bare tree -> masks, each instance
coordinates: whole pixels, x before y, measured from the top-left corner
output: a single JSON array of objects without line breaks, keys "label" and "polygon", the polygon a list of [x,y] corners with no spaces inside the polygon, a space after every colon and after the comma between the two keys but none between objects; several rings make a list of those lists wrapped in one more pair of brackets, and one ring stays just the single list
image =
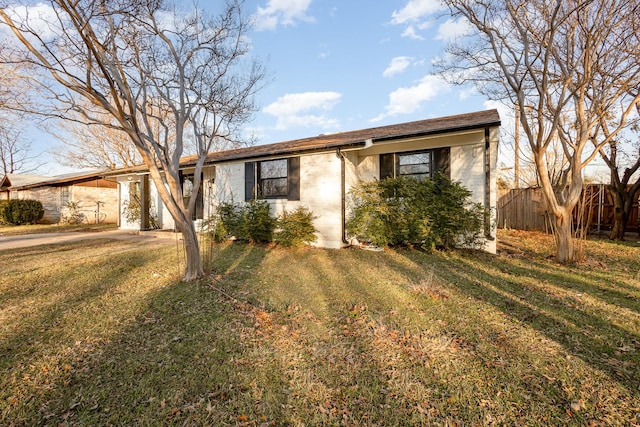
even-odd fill
[{"label": "bare tree", "polygon": [[77,117],[77,121],[57,121],[55,126],[46,126],[47,131],[62,143],[62,147],[56,147],[52,154],[61,164],[69,166],[87,168],[103,168],[114,169],[122,167],[129,167],[141,164],[142,160],[136,148],[132,143],[130,137],[116,126],[112,127],[92,124],[88,125],[81,122],[81,117]]},{"label": "bare tree", "polygon": [[[609,187],[613,196],[614,218],[613,226],[608,238],[612,240],[624,240],[626,227],[634,204],[638,199],[640,192],[640,141],[634,145],[620,137],[619,139],[612,139],[607,146],[599,151],[610,172],[610,183]],[[606,137],[610,132],[607,119],[603,116],[599,129]],[[635,106],[640,117],[640,104]],[[597,146],[597,138],[594,134],[593,143]],[[625,147],[630,149],[625,152]]]},{"label": "bare tree", "polygon": [[36,163],[38,159],[38,155],[32,153],[31,147],[32,143],[23,137],[16,127],[12,119],[5,117],[0,119],[0,177],[7,174],[19,172],[26,173],[34,171],[40,165]]},{"label": "bare tree", "polygon": [[146,165],[162,200],[183,236],[186,258],[183,280],[190,281],[204,276],[197,237],[191,216],[196,204],[197,191],[184,203],[178,168],[188,134],[193,138],[196,154],[194,189],[199,188],[201,173],[207,155],[218,140],[235,140],[240,126],[249,119],[254,110],[253,97],[263,78],[263,70],[257,62],[246,59],[249,49],[245,35],[248,27],[238,2],[230,0],[216,17],[210,17],[198,8],[182,9],[168,2],[156,1],[50,0],[46,17],[20,14],[17,10],[0,9],[0,18],[19,42],[12,58],[24,58],[39,70],[32,82],[39,88],[41,97],[52,101],[48,111],[40,109],[41,113],[67,118],[65,109],[79,113],[85,123],[103,125],[126,133]]},{"label": "bare tree", "polygon": [[[571,214],[580,197],[583,182],[582,169],[597,156],[599,151],[629,126],[629,117],[640,100],[640,96],[629,96],[629,88],[637,87],[640,71],[636,57],[628,54],[639,41],[632,22],[638,16],[640,3],[626,0],[518,0],[490,1],[444,0],[453,15],[468,21],[472,29],[471,37],[461,38],[448,47],[448,57],[438,65],[438,70],[452,81],[458,83],[473,82],[482,93],[494,99],[506,101],[520,109],[520,123],[533,156],[541,186],[551,214],[557,248],[556,257],[559,262],[573,261],[574,257]],[[557,186],[553,184],[547,164],[558,164],[548,160],[554,140],[560,144],[566,167],[561,171]],[[600,138],[594,148],[590,143],[603,115],[611,116],[609,134]]]}]

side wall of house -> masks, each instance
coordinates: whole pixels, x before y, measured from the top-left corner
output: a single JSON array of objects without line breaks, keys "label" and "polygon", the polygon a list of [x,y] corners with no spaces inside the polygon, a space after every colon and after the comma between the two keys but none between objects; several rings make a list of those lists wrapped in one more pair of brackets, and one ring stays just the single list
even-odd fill
[{"label": "side wall of house", "polygon": [[[118,193],[116,188],[98,188],[83,186],[73,186],[69,188],[69,200],[78,203],[78,212],[84,216],[84,222],[91,224],[98,223],[117,223],[118,219]],[[60,212],[62,216],[69,215],[68,209],[62,205]]]},{"label": "side wall of house", "polygon": [[[317,246],[332,248],[338,248],[342,246],[342,239],[341,161],[334,151],[329,153],[311,154],[300,156],[300,200],[296,201],[285,199],[267,199],[273,216],[278,216],[285,210],[293,210],[300,206],[306,207],[313,213],[315,226],[317,230]],[[245,199],[245,162],[240,161],[216,165],[216,174],[211,194],[215,197],[205,201],[205,206],[210,205],[210,212],[215,212],[216,204],[223,202],[242,203]]]},{"label": "side wall of house", "polygon": [[61,204],[60,188],[48,186],[16,191],[12,191],[11,198],[13,199],[28,200],[37,200],[42,203],[44,210],[44,215],[40,222],[42,223],[51,224],[60,222]]},{"label": "side wall of house", "polygon": [[116,223],[118,218],[118,193],[116,188],[100,187],[93,187],[85,185],[70,185],[66,186],[45,186],[22,190],[12,191],[11,198],[24,200],[26,199],[37,200],[41,202],[45,212],[40,223],[59,223],[63,217],[69,213],[66,204],[70,200],[78,203],[79,211],[84,217],[83,223],[96,223],[96,216],[97,202],[101,201],[99,216],[100,222]]}]

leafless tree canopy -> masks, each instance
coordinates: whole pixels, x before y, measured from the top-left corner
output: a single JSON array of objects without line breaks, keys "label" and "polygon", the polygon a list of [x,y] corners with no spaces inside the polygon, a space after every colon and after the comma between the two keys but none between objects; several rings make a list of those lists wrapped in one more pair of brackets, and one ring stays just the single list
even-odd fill
[{"label": "leafless tree canopy", "polygon": [[101,125],[89,125],[81,123],[81,118],[77,117],[75,121],[63,120],[56,120],[54,125],[48,124],[45,129],[62,143],[51,150],[51,154],[62,164],[74,167],[102,169],[113,169],[140,165],[142,161],[137,149],[132,143],[128,135],[115,127],[108,127]]},{"label": "leafless tree canopy", "polygon": [[[574,257],[571,236],[570,212],[578,201],[582,187],[582,169],[597,156],[599,151],[629,126],[640,97],[631,88],[637,88],[640,75],[638,56],[639,44],[636,19],[639,13],[640,3],[626,0],[520,0],[490,1],[444,0],[454,16],[468,21],[473,30],[471,35],[449,45],[448,54],[438,65],[438,70],[451,81],[459,83],[474,83],[479,90],[493,99],[507,101],[518,106],[521,112],[520,123],[533,155],[542,188],[555,221],[555,231],[558,248],[557,256],[560,261],[570,261]],[[560,144],[566,163],[556,186],[552,185],[547,156],[554,153],[553,146],[556,142]],[[607,133],[602,126],[602,117],[607,117]]]},{"label": "leafless tree canopy", "polygon": [[35,171],[40,165],[38,162],[38,154],[33,153],[31,149],[32,144],[30,140],[26,139],[19,130],[15,122],[15,118],[6,116],[0,117],[0,177],[10,173],[27,173]]},{"label": "leafless tree canopy", "polygon": [[198,189],[201,170],[208,152],[222,141],[237,142],[239,126],[246,122],[254,111],[253,97],[263,78],[263,71],[259,63],[246,59],[250,48],[245,38],[247,22],[237,1],[229,1],[216,16],[211,17],[202,10],[177,3],[151,0],[52,0],[33,7],[15,7],[0,9],[0,19],[14,35],[12,55],[5,55],[4,62],[21,61],[36,68],[31,84],[47,104],[38,106],[37,112],[63,118],[115,129],[128,135],[149,170],[163,201],[184,237],[187,260],[185,279],[194,279],[202,275],[196,234],[190,218],[196,202],[196,195],[185,205],[179,180],[179,161],[185,152],[185,140],[192,138],[197,161],[194,187]]}]

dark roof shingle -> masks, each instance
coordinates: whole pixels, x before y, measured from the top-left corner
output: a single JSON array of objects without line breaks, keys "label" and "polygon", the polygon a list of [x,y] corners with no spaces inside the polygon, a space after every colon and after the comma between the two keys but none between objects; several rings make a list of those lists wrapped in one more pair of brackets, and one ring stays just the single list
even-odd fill
[{"label": "dark roof shingle", "polygon": [[[284,142],[247,147],[210,153],[207,158],[207,163],[215,163],[225,161],[291,154],[364,145],[368,139],[374,142],[437,134],[441,133],[466,130],[500,125],[500,118],[496,109],[418,121],[399,124],[331,134],[322,134],[318,136]],[[194,155],[185,159],[180,163],[185,166],[195,164],[197,159]]]}]

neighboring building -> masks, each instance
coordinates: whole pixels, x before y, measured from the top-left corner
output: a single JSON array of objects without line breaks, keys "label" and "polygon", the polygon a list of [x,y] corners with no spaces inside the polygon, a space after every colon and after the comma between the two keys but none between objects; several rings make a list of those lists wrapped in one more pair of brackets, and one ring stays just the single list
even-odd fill
[{"label": "neighboring building", "polygon": [[[500,119],[496,109],[472,113],[354,131],[331,134],[291,141],[211,153],[208,157],[203,170],[202,190],[194,217],[196,221],[213,216],[220,202],[240,202],[259,197],[268,200],[274,215],[303,205],[313,212],[318,239],[315,245],[330,248],[339,248],[350,244],[343,228],[348,214],[348,192],[359,183],[397,175],[431,176],[436,170],[442,170],[472,192],[473,202],[481,203],[494,214],[497,200],[496,172]],[[111,172],[119,184],[121,228],[141,229],[140,221],[128,222],[123,215],[124,208],[136,199],[143,197],[150,209],[150,214],[161,229],[174,229],[174,222],[161,201],[147,171],[141,167]],[[192,189],[195,158],[185,158],[181,165],[183,189],[187,195]],[[493,226],[486,240],[486,250],[496,252],[495,232]]]},{"label": "neighboring building", "polygon": [[117,185],[115,181],[103,178],[104,171],[94,171],[49,177],[18,174],[8,174],[0,180],[0,200],[17,199],[29,199],[41,201],[45,211],[44,216],[40,222],[45,223],[59,223],[63,215],[68,215],[67,202],[75,202],[78,208],[78,212],[84,215],[86,222],[91,223],[101,222],[116,223],[119,217]]}]

